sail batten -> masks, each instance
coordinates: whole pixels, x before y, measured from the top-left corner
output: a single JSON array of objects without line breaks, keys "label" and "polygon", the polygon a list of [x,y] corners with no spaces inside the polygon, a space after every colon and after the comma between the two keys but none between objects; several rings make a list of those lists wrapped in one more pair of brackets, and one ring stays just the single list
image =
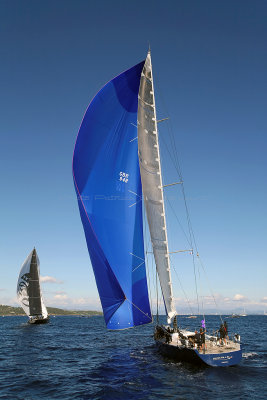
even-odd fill
[{"label": "sail batten", "polygon": [[150,51],[148,53],[145,64],[142,72],[138,100],[138,151],[143,193],[151,239],[154,257],[162,291],[167,315],[170,319],[176,314],[173,298],[170,268],[165,212],[159,148],[158,137],[156,112],[155,105],[152,69]]}]

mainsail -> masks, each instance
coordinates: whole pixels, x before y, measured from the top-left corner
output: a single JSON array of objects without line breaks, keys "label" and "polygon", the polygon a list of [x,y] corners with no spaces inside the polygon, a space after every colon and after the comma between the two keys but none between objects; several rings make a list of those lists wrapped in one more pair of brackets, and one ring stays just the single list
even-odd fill
[{"label": "mainsail", "polygon": [[109,329],[123,329],[143,324],[150,323],[152,319],[148,295],[144,252],[142,210],[142,190],[138,158],[137,123],[138,95],[140,79],[144,63],[143,61],[107,83],[93,99],[86,112],[78,134],[73,157],[73,175],[78,201],[81,218],[103,310],[106,324]]},{"label": "mainsail", "polygon": [[153,81],[151,59],[150,51],[149,50],[141,76],[141,79],[138,100],[138,142],[139,158],[143,193],[154,256],[167,314],[170,320],[176,313],[174,305],[172,289],[168,244],[167,235],[165,214],[161,168],[158,138],[156,114],[154,95]]},{"label": "mainsail", "polygon": [[39,266],[40,264],[38,256],[35,247],[26,259],[21,268],[18,280],[17,289],[17,294],[18,300],[26,314],[29,316],[36,316],[41,315],[45,318],[47,318],[48,314],[42,298],[40,286]]}]

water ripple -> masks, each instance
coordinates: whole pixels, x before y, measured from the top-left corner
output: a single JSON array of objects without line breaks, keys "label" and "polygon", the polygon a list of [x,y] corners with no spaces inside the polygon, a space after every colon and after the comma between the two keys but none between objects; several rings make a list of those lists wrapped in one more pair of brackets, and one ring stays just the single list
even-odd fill
[{"label": "water ripple", "polygon": [[[54,317],[49,324],[36,326],[27,324],[25,317],[12,317],[1,319],[0,332],[1,336],[0,349],[0,400],[34,400],[49,399],[72,400],[99,399],[103,400],[136,399],[193,399],[203,400],[212,399],[221,400],[237,398],[264,399],[266,390],[264,390],[267,358],[266,345],[260,339],[255,343],[258,332],[265,332],[266,316],[250,316],[229,322],[232,332],[240,332],[244,337],[243,359],[240,365],[232,368],[208,368],[174,362],[159,355],[153,343],[153,326],[150,325],[119,332],[106,331],[102,317],[83,318],[75,317]],[[215,316],[206,316],[207,323],[211,330],[217,329],[219,322]],[[180,317],[179,321],[194,330],[197,322]]]}]

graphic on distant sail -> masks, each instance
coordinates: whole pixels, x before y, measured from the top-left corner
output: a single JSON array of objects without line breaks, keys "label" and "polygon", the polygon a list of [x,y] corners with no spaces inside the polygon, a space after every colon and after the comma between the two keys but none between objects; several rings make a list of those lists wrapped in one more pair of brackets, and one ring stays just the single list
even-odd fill
[{"label": "graphic on distant sail", "polygon": [[40,277],[39,272],[40,264],[38,256],[35,247],[32,252],[28,256],[22,266],[19,276],[17,286],[17,296],[18,300],[26,314],[29,318],[29,323],[42,323],[48,321],[48,313],[43,301],[41,292],[40,283]]}]

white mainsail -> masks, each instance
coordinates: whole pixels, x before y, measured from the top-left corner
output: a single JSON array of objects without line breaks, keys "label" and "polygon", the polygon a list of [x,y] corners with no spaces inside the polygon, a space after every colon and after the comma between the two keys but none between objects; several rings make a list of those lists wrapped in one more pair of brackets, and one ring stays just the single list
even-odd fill
[{"label": "white mainsail", "polygon": [[[31,265],[32,263],[32,268],[36,268],[35,274],[38,276],[38,281],[40,280],[40,276],[39,271],[40,262],[37,253],[35,249],[32,250],[24,262],[21,268],[19,275],[17,286],[17,296],[18,300],[26,314],[26,315],[30,316],[32,313],[30,307],[30,302],[29,289],[30,281],[33,277],[31,275]],[[41,313],[44,318],[48,318],[48,313],[43,301],[40,288],[38,284],[38,293],[36,293],[37,297],[41,302]],[[35,298],[31,299],[31,300],[35,301]],[[34,260],[32,259],[34,254]]]},{"label": "white mainsail", "polygon": [[173,298],[168,245],[163,190],[160,157],[157,126],[153,81],[151,59],[151,55],[149,50],[141,76],[138,100],[138,151],[143,193],[154,256],[162,291],[169,323],[176,314]]},{"label": "white mainsail", "polygon": [[45,305],[44,304],[43,299],[41,294],[41,300],[42,314],[43,317],[46,318],[48,317],[48,313]]},{"label": "white mainsail", "polygon": [[17,287],[17,297],[20,304],[24,311],[28,317],[30,315],[29,304],[28,285],[29,283],[29,276],[31,260],[32,256],[32,252],[31,252],[26,259],[23,264],[21,268],[18,280]]}]

